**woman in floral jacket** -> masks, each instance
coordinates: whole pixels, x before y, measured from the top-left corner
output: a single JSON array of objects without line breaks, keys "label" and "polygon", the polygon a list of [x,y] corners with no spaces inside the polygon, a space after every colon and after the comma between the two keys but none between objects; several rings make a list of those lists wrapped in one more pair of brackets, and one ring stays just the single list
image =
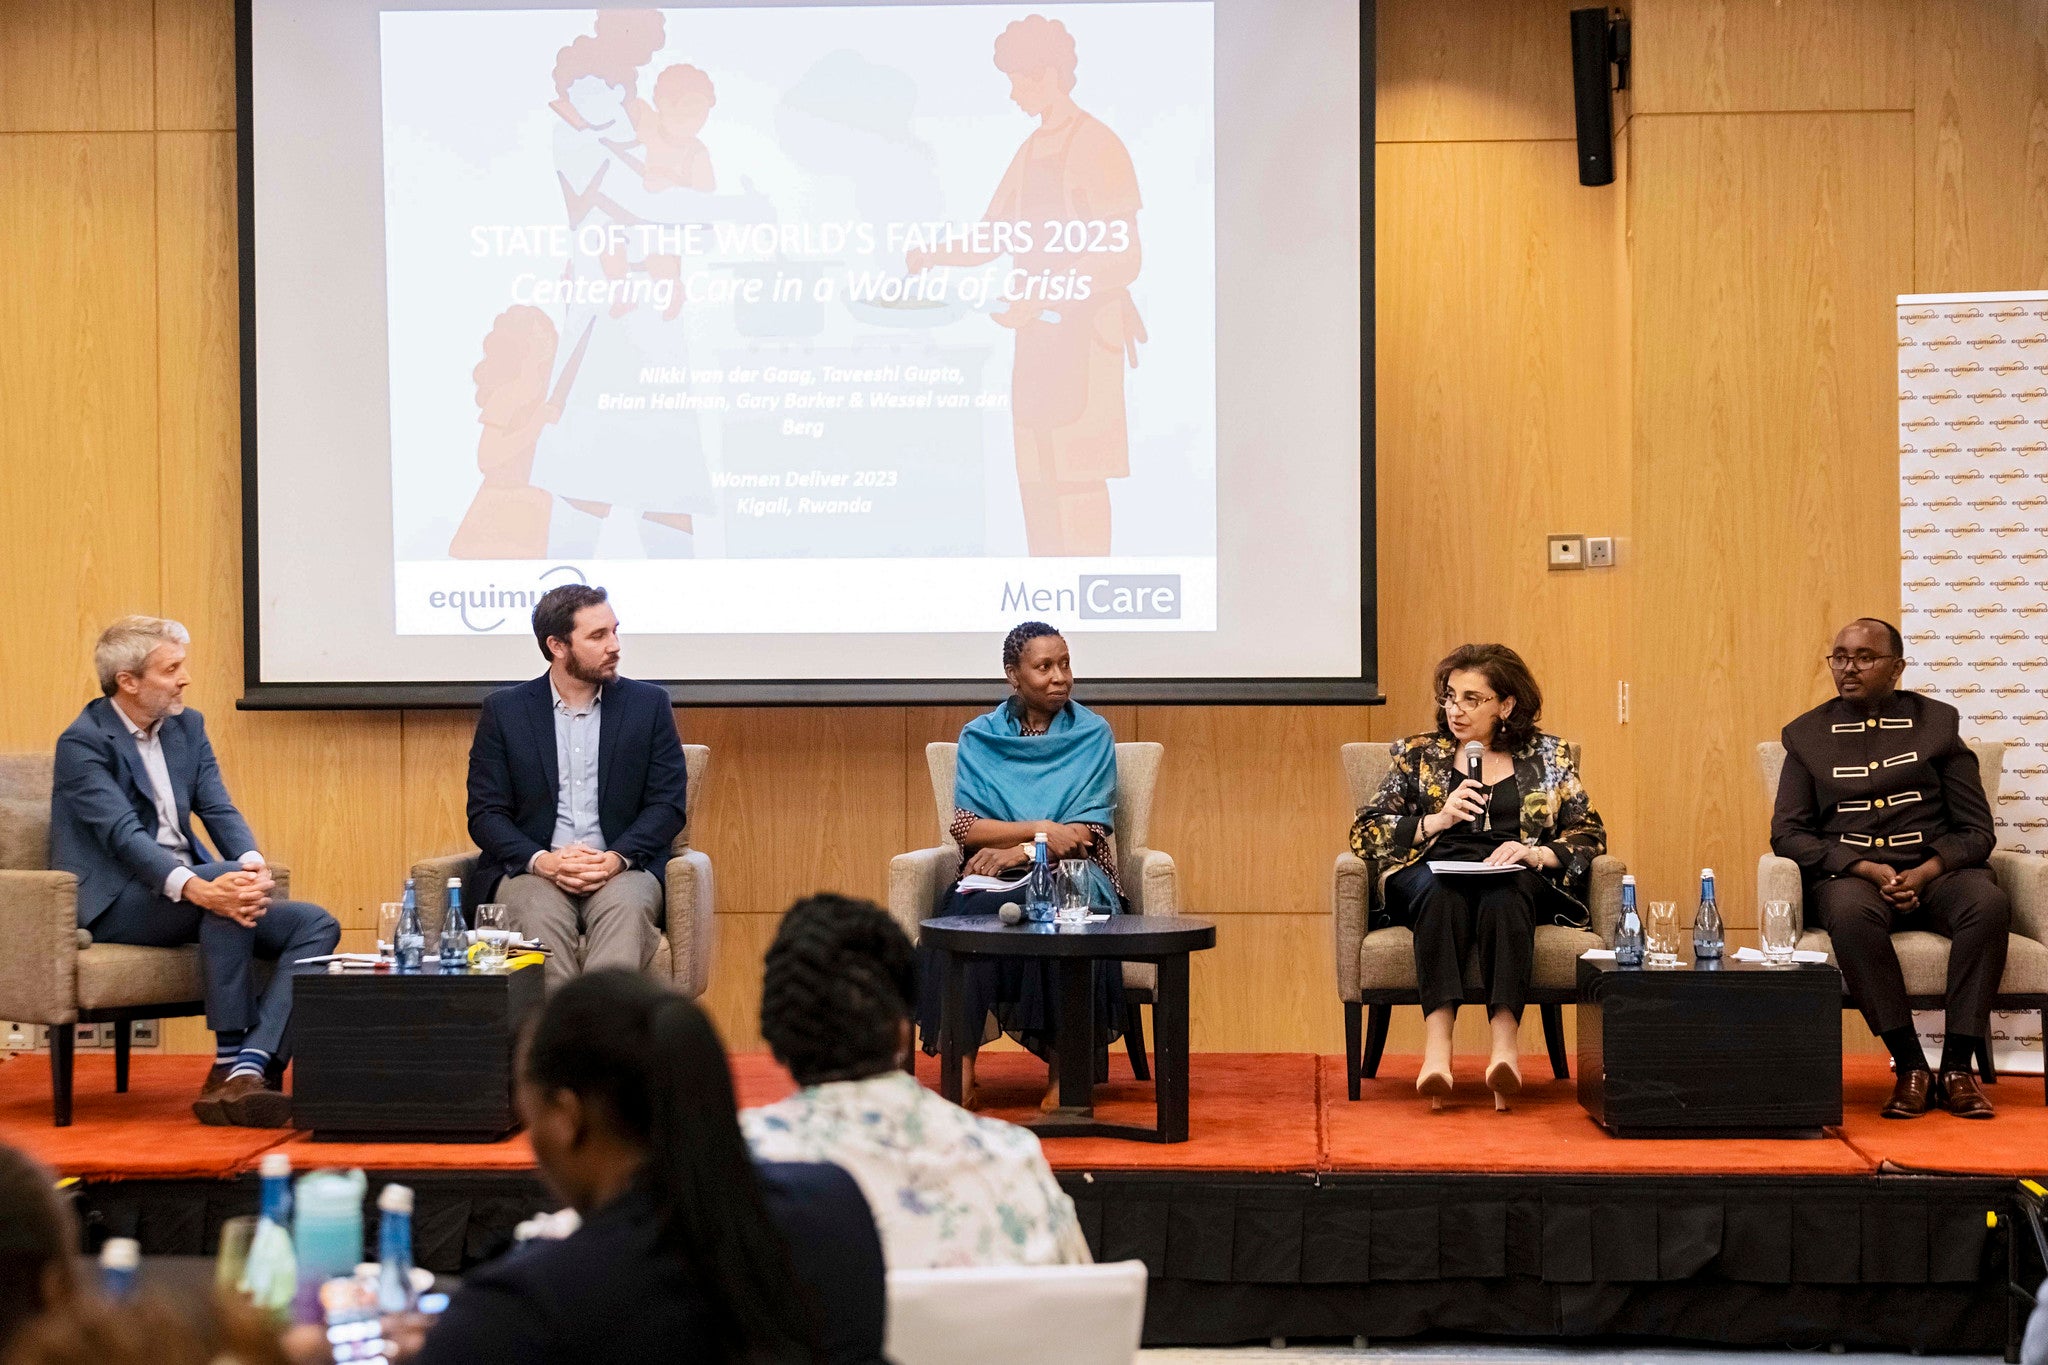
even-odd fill
[{"label": "woman in floral jacket", "polygon": [[[1564,742],[1539,730],[1541,691],[1520,656],[1502,644],[1461,645],[1435,669],[1436,730],[1393,743],[1391,767],[1377,794],[1358,814],[1350,833],[1354,853],[1387,874],[1379,923],[1411,925],[1426,1034],[1424,1062],[1416,1087],[1438,1107],[1451,1089],[1451,1030],[1464,992],[1464,963],[1476,953],[1491,1025],[1491,1056],[1485,1078],[1500,1110],[1519,1089],[1519,1022],[1532,977],[1534,928],[1538,923],[1586,924],[1586,889],[1593,860],[1605,851],[1605,832]],[[1483,752],[1479,779],[1464,776],[1464,749],[1475,742]],[[1477,863],[1499,871],[1434,872],[1429,863]]]}]

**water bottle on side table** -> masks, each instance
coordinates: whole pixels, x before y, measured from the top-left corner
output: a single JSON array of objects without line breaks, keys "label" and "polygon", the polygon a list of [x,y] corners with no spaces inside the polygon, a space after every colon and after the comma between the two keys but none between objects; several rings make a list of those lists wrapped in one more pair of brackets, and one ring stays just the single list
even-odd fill
[{"label": "water bottle on side table", "polygon": [[1724,930],[1722,920],[1718,912],[1715,888],[1715,874],[1711,868],[1702,868],[1700,898],[1693,933],[1694,955],[1696,962],[1717,961],[1722,957],[1724,942]]},{"label": "water bottle on side table", "polygon": [[291,1232],[293,1198],[291,1157],[281,1152],[270,1152],[260,1160],[261,1198],[259,1222],[251,1241],[239,1288],[257,1308],[282,1321],[288,1317],[297,1285],[297,1260]]},{"label": "water bottle on side table", "polygon": [[1639,967],[1643,965],[1645,948],[1644,928],[1637,909],[1637,890],[1634,875],[1624,875],[1621,893],[1621,909],[1614,940],[1614,954],[1617,965],[1625,967]]},{"label": "water bottle on side table", "polygon": [[468,931],[462,909],[460,879],[450,877],[447,882],[446,912],[439,947],[439,963],[443,971],[459,970],[467,966]]},{"label": "water bottle on side table", "polygon": [[1050,922],[1054,919],[1057,902],[1057,888],[1046,834],[1040,833],[1034,836],[1032,861],[1026,886],[1025,917],[1030,922]]},{"label": "water bottle on side table", "polygon": [[110,1237],[103,1245],[99,1259],[101,1288],[108,1299],[118,1302],[128,1299],[133,1294],[140,1261],[139,1243],[134,1239],[122,1237]]},{"label": "water bottle on side table", "polygon": [[419,917],[414,880],[407,878],[403,894],[401,914],[394,936],[394,959],[396,970],[403,972],[418,972],[423,964],[425,939]]}]

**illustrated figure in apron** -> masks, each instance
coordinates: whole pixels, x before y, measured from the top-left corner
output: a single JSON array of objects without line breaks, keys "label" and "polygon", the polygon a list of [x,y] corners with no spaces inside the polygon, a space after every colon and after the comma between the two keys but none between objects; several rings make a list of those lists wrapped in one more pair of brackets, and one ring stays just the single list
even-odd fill
[{"label": "illustrated figure in apron", "polygon": [[[1107,556],[1113,544],[1108,480],[1130,475],[1123,374],[1147,335],[1127,289],[1142,264],[1135,216],[1142,205],[1134,166],[1122,139],[1073,100],[1077,63],[1074,40],[1062,23],[1033,14],[1008,26],[995,42],[994,63],[1010,80],[1012,101],[1041,124],[1016,152],[986,211],[985,222],[1027,224],[1033,249],[1013,253],[1008,307],[991,318],[1016,332],[1011,406],[1016,463],[1029,552],[1032,556]],[[912,251],[906,262],[913,275],[933,265],[977,267],[997,258],[998,252]],[[1038,281],[1089,277],[1088,297],[1050,300],[1043,294],[1020,297]]]}]

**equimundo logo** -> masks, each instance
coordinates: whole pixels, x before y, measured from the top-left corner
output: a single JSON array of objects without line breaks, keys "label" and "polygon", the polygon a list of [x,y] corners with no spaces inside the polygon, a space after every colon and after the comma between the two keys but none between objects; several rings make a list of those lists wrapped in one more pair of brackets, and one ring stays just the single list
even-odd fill
[{"label": "equimundo logo", "polygon": [[1083,620],[1180,620],[1183,600],[1180,574],[1164,575],[1082,575],[1074,587],[1033,586],[1025,582],[1005,582],[1002,595],[1003,612],[1071,613]]},{"label": "equimundo logo", "polygon": [[501,586],[493,583],[477,588],[432,591],[426,595],[429,608],[457,610],[462,626],[475,633],[488,633],[503,626],[513,612],[529,613],[542,595],[553,588],[569,583],[586,584],[588,579],[575,565],[556,565],[538,575],[537,586]]}]

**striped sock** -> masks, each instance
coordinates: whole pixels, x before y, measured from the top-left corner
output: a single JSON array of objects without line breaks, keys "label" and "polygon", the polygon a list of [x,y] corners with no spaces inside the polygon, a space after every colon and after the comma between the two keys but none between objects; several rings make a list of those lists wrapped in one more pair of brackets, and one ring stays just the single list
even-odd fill
[{"label": "striped sock", "polygon": [[232,1030],[216,1033],[216,1065],[230,1065],[236,1061],[241,1051],[242,1043],[246,1035],[246,1030]]},{"label": "striped sock", "polygon": [[261,1079],[265,1076],[267,1067],[271,1059],[271,1054],[260,1049],[244,1047],[240,1049],[235,1058],[228,1079],[238,1076],[249,1075]]}]

